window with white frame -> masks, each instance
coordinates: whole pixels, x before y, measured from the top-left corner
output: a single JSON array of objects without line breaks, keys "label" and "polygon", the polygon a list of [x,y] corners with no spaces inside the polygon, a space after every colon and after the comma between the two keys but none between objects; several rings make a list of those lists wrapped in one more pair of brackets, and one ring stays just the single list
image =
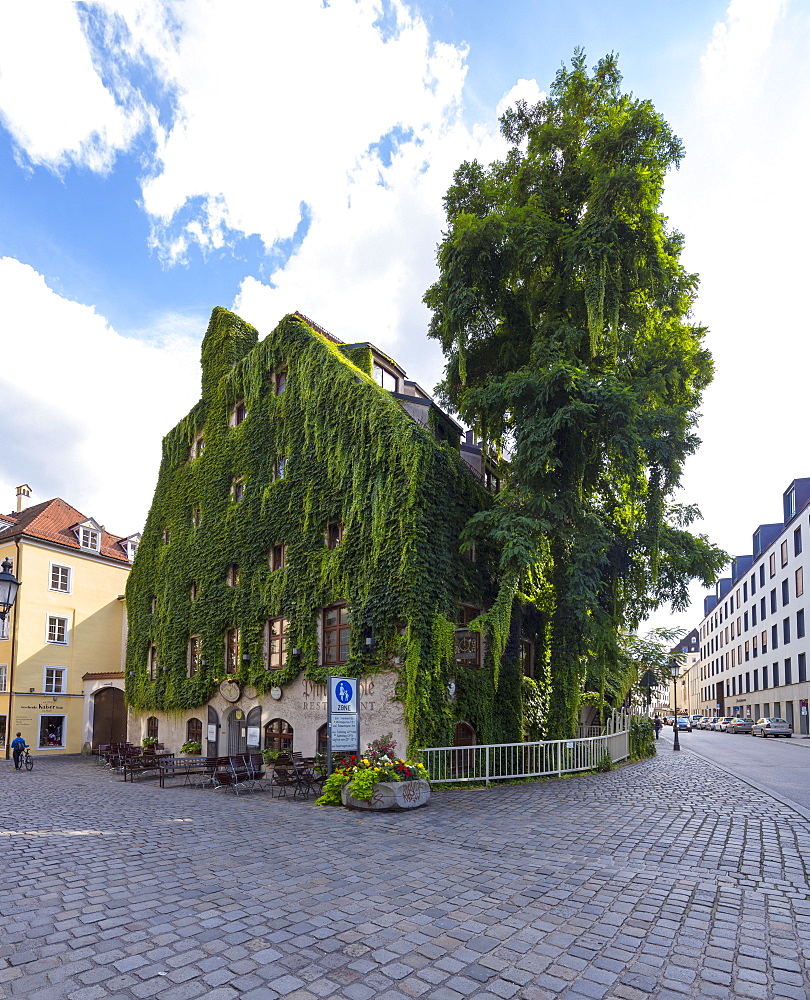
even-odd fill
[{"label": "window with white frame", "polygon": [[71,568],[67,566],[51,563],[50,566],[50,590],[65,593],[71,593]]},{"label": "window with white frame", "polygon": [[84,549],[95,551],[99,551],[100,547],[100,532],[93,528],[81,527],[79,534],[80,546]]},{"label": "window with white frame", "polygon": [[67,668],[46,666],[44,669],[43,686],[43,693],[57,695],[66,693],[66,680]]},{"label": "window with white frame", "polygon": [[68,617],[49,615],[47,619],[47,625],[46,642],[56,644],[68,644]]},{"label": "window with white frame", "polygon": [[9,621],[8,617],[0,620],[0,640],[7,640],[9,637]]},{"label": "window with white frame", "polygon": [[0,664],[0,693],[7,691],[8,673],[8,664]]},{"label": "window with white frame", "polygon": [[40,715],[39,734],[38,744],[40,749],[51,748],[64,748],[66,744],[66,715]]}]

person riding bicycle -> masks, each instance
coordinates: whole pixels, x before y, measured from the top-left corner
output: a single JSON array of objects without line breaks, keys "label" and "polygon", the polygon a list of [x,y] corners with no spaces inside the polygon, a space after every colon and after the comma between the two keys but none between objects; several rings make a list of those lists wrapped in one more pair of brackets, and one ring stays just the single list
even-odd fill
[{"label": "person riding bicycle", "polygon": [[18,732],[15,738],[11,743],[13,754],[14,766],[16,770],[22,769],[21,757],[22,757],[23,750],[28,748],[28,745],[22,737],[20,732]]}]

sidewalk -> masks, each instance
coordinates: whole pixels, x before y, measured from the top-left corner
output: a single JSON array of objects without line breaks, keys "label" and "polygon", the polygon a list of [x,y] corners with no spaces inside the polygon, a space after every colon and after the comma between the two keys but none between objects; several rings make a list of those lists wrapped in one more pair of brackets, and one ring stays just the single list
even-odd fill
[{"label": "sidewalk", "polygon": [[[369,815],[270,798],[121,782],[86,759],[39,759],[31,775],[0,769],[5,935],[0,944],[0,994],[32,1000],[197,1000],[313,1000],[317,998],[463,1000],[580,1000],[702,997],[806,1000],[810,992],[810,885],[804,859],[810,858],[810,823],[786,806],[690,753],[663,752],[659,757],[609,773],[526,785],[437,792],[428,808],[401,815]],[[719,802],[737,803],[730,811],[719,812]]]}]

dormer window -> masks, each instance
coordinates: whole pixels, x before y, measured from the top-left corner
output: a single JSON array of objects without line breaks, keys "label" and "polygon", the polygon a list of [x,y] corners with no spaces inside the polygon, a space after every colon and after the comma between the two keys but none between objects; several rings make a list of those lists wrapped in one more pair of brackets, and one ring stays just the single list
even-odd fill
[{"label": "dormer window", "polygon": [[129,561],[133,561],[138,549],[139,544],[141,537],[140,532],[125,538],[120,543]]},{"label": "dormer window", "polygon": [[397,391],[398,382],[395,374],[375,362],[373,366],[372,375],[375,382],[388,391],[393,392]]},{"label": "dormer window", "polygon": [[240,400],[235,405],[231,413],[230,425],[233,427],[239,426],[246,418],[248,411],[244,400]]},{"label": "dormer window", "polygon": [[231,498],[234,503],[238,503],[241,502],[244,496],[245,482],[245,477],[241,476],[233,479],[231,486]]},{"label": "dormer window", "polygon": [[281,369],[273,374],[273,384],[274,392],[277,396],[283,394],[286,388],[287,378],[287,369]]},{"label": "dormer window", "polygon": [[79,528],[79,543],[81,548],[93,551],[100,551],[100,539],[101,535],[100,531],[94,528],[84,527]]},{"label": "dormer window", "polygon": [[343,524],[339,521],[327,523],[325,534],[325,542],[327,549],[332,550],[336,549],[342,541],[343,537]]}]

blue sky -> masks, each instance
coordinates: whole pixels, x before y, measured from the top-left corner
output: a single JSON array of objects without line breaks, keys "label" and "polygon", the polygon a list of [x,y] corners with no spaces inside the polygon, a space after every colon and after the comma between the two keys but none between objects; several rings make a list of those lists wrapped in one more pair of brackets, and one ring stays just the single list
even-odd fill
[{"label": "blue sky", "polygon": [[[697,318],[707,324],[719,375],[707,394],[701,430],[706,443],[689,467],[681,500],[700,504],[712,539],[734,552],[750,551],[750,531],[778,515],[780,494],[792,478],[810,473],[802,438],[805,352],[803,294],[808,202],[803,176],[808,134],[810,16],[800,0],[645,0],[505,0],[497,6],[483,0],[241,0],[186,0],[174,3],[11,3],[0,6],[0,283],[6,319],[0,375],[0,418],[11,432],[0,454],[0,509],[11,509],[15,485],[29,481],[37,500],[59,495],[124,535],[142,526],[156,475],[161,436],[197,399],[199,344],[212,306],[225,304],[267,332],[284,313],[298,308],[344,339],[371,338],[428,387],[442,374],[438,346],[424,338],[427,316],[420,297],[433,278],[435,249],[442,227],[441,199],[455,167],[466,157],[488,161],[503,154],[497,115],[518,97],[535,100],[579,45],[592,63],[610,50],[618,53],[627,89],[654,102],[686,144],[686,161],[668,183],[665,208],[686,238],[685,262],[703,278]],[[775,443],[772,413],[789,433]]]}]

